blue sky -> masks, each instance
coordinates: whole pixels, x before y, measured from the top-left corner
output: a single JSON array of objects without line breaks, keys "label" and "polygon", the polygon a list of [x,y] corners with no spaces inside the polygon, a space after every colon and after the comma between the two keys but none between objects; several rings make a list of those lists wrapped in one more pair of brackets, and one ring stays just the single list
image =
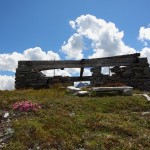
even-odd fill
[{"label": "blue sky", "polygon": [[[11,73],[11,69],[4,69],[4,66],[10,66],[10,63],[6,64],[10,55],[12,60],[12,53],[15,52],[21,54],[26,50],[30,48],[36,50],[33,48],[38,47],[42,49],[38,51],[46,52],[51,51],[59,55],[60,59],[75,59],[68,53],[69,49],[67,45],[69,39],[73,36],[72,40],[74,40],[73,35],[81,38],[84,42],[84,46],[81,44],[83,47],[88,46],[84,49],[91,49],[87,51],[81,51],[74,54],[84,53],[84,56],[76,57],[81,58],[90,58],[94,57],[92,48],[95,48],[89,45],[97,44],[90,34],[87,39],[87,37],[83,31],[79,33],[76,29],[81,27],[76,21],[77,18],[83,18],[82,15],[86,16],[84,19],[87,20],[91,19],[92,21],[100,19],[104,20],[107,24],[111,21],[119,31],[118,32],[124,31],[123,37],[118,39],[118,41],[122,40],[123,43],[136,51],[140,51],[146,47],[148,49],[142,53],[149,54],[149,34],[146,39],[146,32],[149,30],[144,30],[144,36],[138,41],[140,28],[149,29],[150,20],[149,9],[150,4],[150,0],[113,0],[115,1],[107,0],[12,0],[0,0],[0,60],[5,61],[5,64],[6,65],[1,65],[0,70],[1,80],[4,75],[8,76],[12,75],[15,71]],[[74,23],[78,24],[74,29],[69,22],[74,20]],[[64,45],[65,45],[64,50],[62,50]],[[100,52],[94,51],[98,54]],[[116,52],[111,54],[117,54]],[[5,53],[8,56],[4,56]],[[92,28],[91,26],[87,28]],[[88,14],[91,16],[87,16]],[[94,16],[95,18],[91,17]]]},{"label": "blue sky", "polygon": [[81,15],[90,14],[102,19],[115,23],[120,30],[125,32],[124,41],[129,45],[137,49],[141,49],[141,43],[137,42],[138,33],[140,26],[147,26],[150,22],[149,8],[150,4],[150,0],[122,0],[124,1],[117,0],[113,1],[107,0],[61,0],[12,0],[0,0],[0,49],[1,53],[4,53],[16,51],[23,51],[28,48],[38,46],[46,50],[53,49],[51,50],[57,51],[59,50],[64,41],[66,41],[73,32],[69,25],[69,21],[75,19]]}]

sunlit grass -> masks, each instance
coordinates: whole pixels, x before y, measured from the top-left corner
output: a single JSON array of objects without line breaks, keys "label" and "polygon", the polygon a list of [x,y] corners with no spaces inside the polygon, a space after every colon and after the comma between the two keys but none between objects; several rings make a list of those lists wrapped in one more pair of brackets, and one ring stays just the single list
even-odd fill
[{"label": "sunlit grass", "polygon": [[150,110],[150,104],[141,96],[132,96],[104,95],[93,97],[95,96],[80,97],[72,95],[67,93],[65,89],[55,88],[56,89],[33,90],[0,91],[0,108],[7,110],[12,111],[12,107],[13,103],[24,100],[29,100],[37,103],[43,107],[37,111],[33,112],[23,112],[19,115],[11,119],[14,131],[14,135],[8,144],[5,150],[26,150],[30,148],[35,149],[39,147],[46,150],[51,149],[70,150],[83,148],[87,150],[112,149],[144,149],[142,150],[149,149],[150,145],[150,114],[145,115],[141,115],[141,112],[145,112]]}]

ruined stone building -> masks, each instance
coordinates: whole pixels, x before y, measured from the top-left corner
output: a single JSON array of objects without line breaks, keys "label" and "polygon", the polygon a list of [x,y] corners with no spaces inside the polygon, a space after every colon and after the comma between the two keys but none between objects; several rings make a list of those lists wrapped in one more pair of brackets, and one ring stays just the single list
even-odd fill
[{"label": "ruined stone building", "polygon": [[[90,81],[92,87],[93,86],[104,86],[109,83],[121,83],[142,90],[146,90],[150,91],[150,69],[147,58],[140,58],[140,53],[136,53],[134,54],[117,56],[101,58],[89,59],[75,60],[71,60],[43,61],[19,61],[18,63],[18,67],[16,70],[16,75],[15,88],[17,89],[36,88],[34,89],[43,88],[47,88],[52,86],[56,83],[65,83],[72,84],[76,81]],[[66,77],[58,76],[50,77],[46,77],[41,71],[53,69],[63,69],[66,68],[80,68],[80,76],[78,77]],[[101,73],[101,68],[104,67],[111,67],[110,71],[112,75],[105,75]],[[84,68],[88,68],[86,67],[91,68],[92,75],[90,76],[83,76]]]}]

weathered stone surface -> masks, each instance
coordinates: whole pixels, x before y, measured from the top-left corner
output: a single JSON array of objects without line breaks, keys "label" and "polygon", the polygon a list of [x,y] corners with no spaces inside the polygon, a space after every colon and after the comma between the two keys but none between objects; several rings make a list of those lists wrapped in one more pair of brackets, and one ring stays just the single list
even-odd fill
[{"label": "weathered stone surface", "polygon": [[132,94],[132,89],[126,89],[122,91],[122,95],[127,96],[131,96]]},{"label": "weathered stone surface", "polygon": [[94,87],[93,86],[92,91],[97,92],[111,92],[116,91],[122,95],[127,96],[131,96],[132,94],[133,87],[129,87],[125,86],[126,87],[121,86],[123,87]]},{"label": "weathered stone surface", "polygon": [[81,91],[81,89],[79,88],[77,88],[73,86],[68,86],[67,89],[67,91],[71,93],[75,93]]},{"label": "weathered stone surface", "polygon": [[125,73],[121,74],[125,77],[129,77],[133,75],[133,71],[130,69],[127,70],[123,72]]},{"label": "weathered stone surface", "polygon": [[125,86],[122,86],[118,87],[92,87],[92,91],[98,92],[111,91],[120,91],[131,90],[132,92],[133,87]]},{"label": "weathered stone surface", "polygon": [[[91,86],[96,86],[105,85],[105,84],[118,82],[123,83],[127,85],[132,86],[139,89],[150,90],[150,81],[149,83],[150,77],[150,68],[148,63],[147,58],[139,58],[140,54],[136,54],[118,56],[101,58],[91,59],[76,60],[54,61],[19,61],[18,64],[18,68],[16,69],[15,80],[15,85],[16,89],[27,88],[46,88],[57,83],[67,83],[70,85],[72,85],[74,81],[91,81]],[[63,77],[61,76],[47,77],[40,72],[41,70],[56,69],[63,69],[66,68],[81,68],[80,75],[80,77]],[[112,76],[107,75],[103,75],[101,72],[101,67],[105,67],[106,66],[115,66],[109,70],[113,73],[115,74]],[[83,77],[82,74],[83,76],[84,67],[91,67],[92,76],[88,77]]]},{"label": "weathered stone surface", "polygon": [[150,97],[146,94],[143,94],[143,96],[148,100],[146,101],[150,101]]},{"label": "weathered stone surface", "polygon": [[75,93],[75,95],[83,97],[81,96],[87,96],[91,93],[87,91],[79,91]]},{"label": "weathered stone surface", "polygon": [[142,112],[141,114],[142,116],[149,115],[150,113],[149,111],[145,112]]}]

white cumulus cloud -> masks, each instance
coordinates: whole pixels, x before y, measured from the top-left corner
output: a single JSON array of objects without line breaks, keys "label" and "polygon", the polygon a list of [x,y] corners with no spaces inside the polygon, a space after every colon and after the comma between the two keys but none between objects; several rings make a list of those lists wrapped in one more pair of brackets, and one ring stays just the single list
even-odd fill
[{"label": "white cumulus cloud", "polygon": [[64,69],[65,70],[58,69],[54,69],[56,70],[49,70],[43,71],[41,72],[47,76],[47,77],[52,76],[61,76],[59,75],[64,76],[71,76],[71,74],[67,71]]},{"label": "white cumulus cloud", "polygon": [[138,39],[142,42],[143,42],[145,47],[140,51],[141,55],[141,57],[147,57],[148,59],[149,65],[150,63],[150,48],[148,46],[148,41],[150,41],[150,27],[145,28],[147,27],[140,27],[139,34],[139,35]]},{"label": "white cumulus cloud", "polygon": [[52,51],[48,51],[48,52],[43,51],[40,47],[34,47],[36,48],[31,48],[24,51],[22,55],[23,55],[24,59],[29,60],[55,60],[53,59],[58,60],[60,59],[60,58],[58,54]]},{"label": "white cumulus cloud", "polygon": [[1,75],[0,76],[0,90],[14,90],[14,84],[15,80],[13,76]]},{"label": "white cumulus cloud", "polygon": [[84,45],[82,35],[76,33],[74,34],[68,39],[68,43],[63,45],[62,47],[62,51],[66,54],[67,54],[67,58],[72,58],[79,59],[83,58],[82,49],[83,51]]},{"label": "white cumulus cloud", "polygon": [[54,60],[59,60],[60,58],[58,54],[52,51],[48,51],[48,52],[43,51],[40,47],[34,47],[36,48],[31,48],[26,50],[22,53],[15,52],[8,54],[0,54],[0,72],[1,70],[4,71],[10,71],[15,72],[15,71],[17,67],[19,59],[20,60],[52,60],[56,59]]},{"label": "white cumulus cloud", "polygon": [[[137,51],[136,50],[124,44],[123,39],[124,34],[123,31],[119,31],[119,30],[115,25],[114,23],[110,22],[106,22],[105,20],[96,18],[95,16],[89,15],[82,15],[79,17],[74,21],[70,21],[70,24],[73,29],[75,29],[75,33],[70,37],[67,43],[62,46],[62,51],[66,53],[68,58],[71,58],[80,59],[84,57],[84,51],[82,51],[86,48],[83,46],[87,44],[83,43],[84,40],[82,39],[88,39],[91,43],[91,47],[93,50],[93,54],[87,57],[92,58],[110,56],[116,55],[127,54],[135,53]],[[74,38],[76,37],[83,37],[81,38]]]},{"label": "white cumulus cloud", "polygon": [[150,27],[146,28],[145,27],[141,27],[139,31],[139,38],[138,39],[142,41],[149,40],[150,40]]},{"label": "white cumulus cloud", "polygon": [[70,21],[69,23],[72,28],[75,29],[76,26],[74,21]]},{"label": "white cumulus cloud", "polygon": [[148,59],[149,65],[150,63],[150,48],[146,47],[142,49],[140,53],[141,53],[141,57],[147,57]]},{"label": "white cumulus cloud", "polygon": [[18,60],[24,60],[25,59],[23,55],[20,53],[14,52],[10,54],[0,54],[0,70],[6,71],[10,71],[15,72],[16,66],[17,68]]},{"label": "white cumulus cloud", "polygon": [[[40,47],[34,47],[36,48],[31,48],[26,50],[22,53],[15,52],[8,54],[0,54],[0,71],[8,71],[15,72],[17,67],[19,59],[20,60],[55,60],[60,60],[60,58],[58,54],[52,51],[48,51],[48,52],[43,51]],[[0,75],[0,90],[13,90],[14,88],[14,81],[15,81],[14,77],[5,75],[4,76]],[[55,71],[57,72],[61,73],[61,71]],[[63,75],[63,72],[62,73]]]}]

